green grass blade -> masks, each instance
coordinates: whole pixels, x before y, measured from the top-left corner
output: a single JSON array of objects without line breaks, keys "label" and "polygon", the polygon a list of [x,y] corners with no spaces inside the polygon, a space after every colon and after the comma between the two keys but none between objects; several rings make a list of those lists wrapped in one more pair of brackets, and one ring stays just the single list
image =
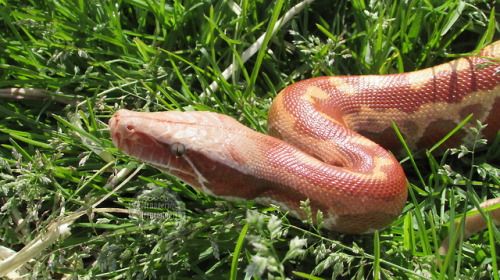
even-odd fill
[{"label": "green grass blade", "polygon": [[245,224],[241,231],[237,241],[236,244],[234,252],[233,251],[233,256],[231,268],[231,274],[230,279],[233,280],[237,280],[238,278],[237,271],[238,273],[238,262],[245,238],[246,234],[248,230],[248,224]]}]

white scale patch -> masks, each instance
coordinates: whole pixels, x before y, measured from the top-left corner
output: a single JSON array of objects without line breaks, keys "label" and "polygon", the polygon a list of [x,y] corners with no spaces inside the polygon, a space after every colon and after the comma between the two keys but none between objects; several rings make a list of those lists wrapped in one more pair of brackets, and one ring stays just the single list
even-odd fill
[{"label": "white scale patch", "polygon": [[367,138],[360,136],[351,137],[349,142],[358,144],[365,147],[369,148],[373,147],[377,145],[376,143],[372,141]]},{"label": "white scale patch", "polygon": [[307,101],[312,104],[316,104],[315,99],[321,99],[325,100],[329,98],[329,95],[318,87],[314,86],[311,86],[307,88],[305,94],[303,94],[301,98],[306,101]]},{"label": "white scale patch", "polygon": [[335,88],[339,90],[337,91],[343,95],[353,95],[357,94],[357,92],[353,86],[351,84],[347,83],[345,77],[338,77],[334,76],[329,79],[329,81],[330,85]]},{"label": "white scale patch", "polygon": [[323,222],[324,220],[324,227],[329,229],[333,229],[338,228],[338,216],[336,215],[331,214],[329,215],[324,215]]},{"label": "white scale patch", "polygon": [[381,171],[382,167],[395,164],[394,163],[393,160],[389,159],[390,158],[375,157],[374,160],[375,166],[373,171],[373,175],[371,177],[374,179],[382,180],[386,180],[387,178],[387,173]]}]

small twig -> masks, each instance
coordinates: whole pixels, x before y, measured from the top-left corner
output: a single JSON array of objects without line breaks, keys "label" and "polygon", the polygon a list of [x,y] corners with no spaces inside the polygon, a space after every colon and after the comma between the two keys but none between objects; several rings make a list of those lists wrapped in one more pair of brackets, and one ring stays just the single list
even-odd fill
[{"label": "small twig", "polygon": [[73,97],[66,97],[59,93],[59,94],[46,90],[42,89],[30,88],[4,88],[0,90],[0,98],[26,99],[49,99],[53,98],[54,101],[59,102],[65,104],[70,104],[74,105],[78,103],[82,99],[85,97],[77,95]]},{"label": "small twig", "polygon": [[[281,26],[286,23],[291,19],[298,13],[303,10],[306,6],[315,0],[304,0],[290,9],[283,17],[278,20],[273,29],[272,34],[273,36]],[[264,41],[266,33],[265,33],[246,50],[242,53],[241,58],[242,63],[244,63],[258,51],[261,47]],[[234,61],[228,68],[224,70],[222,74],[223,78],[227,80],[233,73],[238,67],[238,63]],[[218,81],[214,81],[210,86],[210,91],[212,92],[217,90],[219,86]],[[200,95],[201,99],[206,96],[208,92],[205,92]]]},{"label": "small twig", "polygon": [[[37,236],[22,249],[18,252],[10,252],[4,260],[0,260],[0,277],[2,277],[24,265],[30,261],[34,257],[38,255],[42,251],[53,244],[58,240],[66,238],[70,235],[70,227],[73,222],[81,216],[90,213],[83,207],[82,207],[69,216],[58,218],[44,231]],[[91,212],[115,212],[130,213],[130,210],[109,208],[95,208],[112,195],[123,186],[142,169],[144,164],[142,164],[126,179],[100,200],[91,206]],[[124,176],[129,170],[123,172],[120,176]]]}]

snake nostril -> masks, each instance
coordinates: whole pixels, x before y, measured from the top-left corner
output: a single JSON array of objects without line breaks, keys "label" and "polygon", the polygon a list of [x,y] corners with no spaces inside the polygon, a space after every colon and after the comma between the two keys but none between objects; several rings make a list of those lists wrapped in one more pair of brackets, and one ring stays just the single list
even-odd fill
[{"label": "snake nostril", "polygon": [[126,126],[127,130],[132,131],[136,130],[135,129],[134,126],[130,125],[128,125]]}]

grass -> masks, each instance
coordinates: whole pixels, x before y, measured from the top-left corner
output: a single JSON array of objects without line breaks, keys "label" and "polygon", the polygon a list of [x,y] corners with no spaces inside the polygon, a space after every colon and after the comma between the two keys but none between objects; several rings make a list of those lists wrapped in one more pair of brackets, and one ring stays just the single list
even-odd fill
[{"label": "grass", "polygon": [[[145,111],[180,110],[209,110],[226,114],[261,132],[265,132],[267,111],[272,100],[281,89],[296,81],[321,75],[378,74],[411,71],[442,63],[498,38],[498,3],[490,1],[314,1],[272,34],[275,23],[298,1],[164,1],[142,0],[106,1],[2,0],[0,4],[0,95],[0,132],[0,190],[0,238],[3,259],[21,250],[28,262],[17,272],[29,278],[138,279],[331,279],[429,279],[499,279],[497,254],[500,234],[495,226],[464,241],[457,234],[458,244],[445,258],[441,270],[435,267],[439,242],[447,233],[461,230],[454,222],[480,201],[499,195],[499,143],[489,143],[485,151],[463,150],[461,157],[447,153],[441,157],[428,153],[426,159],[403,163],[410,185],[410,195],[403,213],[390,227],[371,235],[346,235],[331,233],[293,219],[273,208],[246,203],[231,203],[206,196],[155,169],[133,161],[116,150],[110,141],[107,120],[119,107]],[[16,94],[17,99],[7,98],[9,88],[38,88],[44,99],[32,92]],[[245,51],[262,36],[262,45],[251,58]],[[233,64],[236,68],[225,78],[224,70]],[[11,263],[0,262],[0,274]]]}]

